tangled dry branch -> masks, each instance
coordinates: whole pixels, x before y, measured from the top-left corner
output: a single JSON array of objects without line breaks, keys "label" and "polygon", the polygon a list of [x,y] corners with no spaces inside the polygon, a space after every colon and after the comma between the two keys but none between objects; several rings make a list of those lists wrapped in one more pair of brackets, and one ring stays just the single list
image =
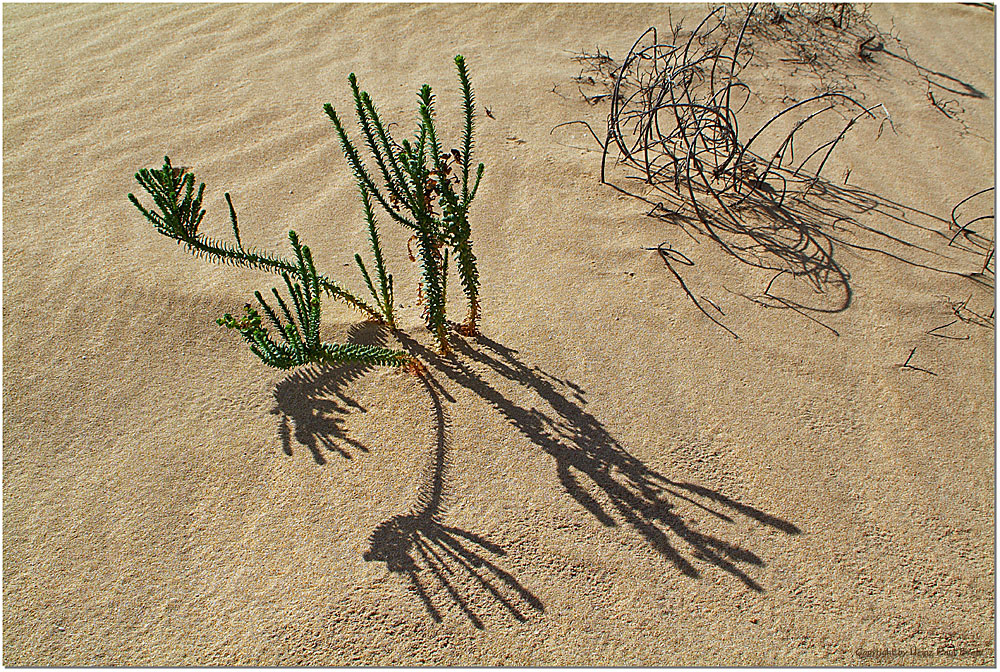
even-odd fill
[{"label": "tangled dry branch", "polygon": [[[753,57],[745,38],[755,16],[753,7],[745,13],[740,29],[734,32],[725,6],[709,13],[684,39],[679,26],[673,26],[669,39],[661,41],[656,28],[650,28],[639,37],[620,64],[601,54],[599,66],[608,76],[609,117],[604,139],[590,130],[602,147],[601,181],[632,196],[638,195],[609,181],[610,161],[627,169],[625,179],[642,182],[643,199],[652,206],[649,214],[673,220],[709,236],[731,255],[752,266],[807,280],[818,291],[831,284],[842,288],[836,311],[847,307],[851,299],[846,274],[833,259],[833,238],[818,222],[829,215],[829,201],[852,198],[821,177],[833,152],[856,123],[865,118],[878,122],[878,135],[891,119],[883,104],[868,106],[841,92],[821,92],[783,108],[750,133],[740,131],[740,113],[755,94],[739,76]],[[756,299],[777,307],[800,309],[804,306],[766,294]],[[722,326],[684,286],[685,291],[705,314]],[[659,250],[669,267],[673,255]]]}]

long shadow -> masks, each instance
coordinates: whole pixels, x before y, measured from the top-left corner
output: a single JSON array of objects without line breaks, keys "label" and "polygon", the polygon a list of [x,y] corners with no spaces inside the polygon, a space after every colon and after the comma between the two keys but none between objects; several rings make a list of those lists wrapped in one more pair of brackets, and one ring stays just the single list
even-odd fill
[{"label": "long shadow", "polygon": [[[453,339],[454,355],[444,358],[402,333],[399,337],[406,348],[456,384],[476,393],[533,443],[554,459],[556,475],[566,492],[604,526],[628,525],[644,539],[654,551],[669,561],[683,574],[694,579],[702,575],[694,561],[706,562],[730,574],[754,591],[763,592],[762,586],[746,572],[746,567],[763,567],[764,561],[753,552],[700,530],[673,509],[681,500],[727,523],[735,523],[734,516],[741,515],[790,535],[800,534],[796,526],[703,486],[673,480],[648,467],[614,439],[597,419],[582,407],[586,404],[583,390],[568,381],[563,381],[535,367],[529,367],[517,358],[516,352],[480,334],[469,343],[457,336]],[[491,377],[497,375],[539,395],[547,404],[546,410],[524,407],[504,396],[475,369],[484,367]]]},{"label": "long shadow", "polygon": [[[836,256],[839,248],[875,253],[910,266],[941,274],[966,278],[977,284],[992,286],[992,280],[977,270],[970,257],[967,271],[956,268],[947,244],[951,237],[948,220],[857,187],[835,184],[819,177],[803,175],[793,176],[792,171],[780,171],[774,180],[782,195],[780,201],[751,194],[731,209],[739,218],[739,226],[727,221],[724,226],[701,204],[708,224],[699,223],[695,217],[684,217],[684,202],[665,185],[655,185],[654,192],[660,200],[628,191],[624,192],[651,205],[650,216],[676,222],[681,221],[717,239],[725,251],[749,266],[784,273],[804,280],[816,290],[834,297],[825,305],[797,304],[799,308],[823,312],[839,312],[851,306],[850,274]],[[882,220],[882,228],[874,226],[870,220]],[[921,237],[916,241],[904,231]]]},{"label": "long shadow", "polygon": [[[475,533],[445,524],[450,420],[444,403],[455,399],[427,372],[420,375],[421,382],[430,399],[435,436],[432,461],[420,487],[412,511],[381,523],[371,534],[364,560],[384,562],[390,571],[403,576],[435,622],[442,622],[442,607],[435,603],[435,592],[442,592],[479,630],[485,627],[480,614],[482,597],[495,602],[517,620],[525,622],[532,611],[544,612],[544,604],[495,560],[507,554],[502,547]],[[301,369],[276,384],[274,392],[276,407],[272,412],[279,416],[279,432],[285,454],[292,455],[293,442],[307,446],[317,464],[326,464],[326,453],[334,453],[346,459],[352,459],[351,448],[368,454],[370,448],[351,437],[343,424],[350,412],[366,412],[365,408],[345,391],[348,386],[370,372],[373,367],[355,364]],[[350,327],[347,339],[350,343],[388,345],[387,329],[370,321]]]},{"label": "long shadow", "polygon": [[878,50],[893,58],[911,65],[921,73],[928,84],[939,88],[949,93],[965,97],[984,99],[989,98],[986,94],[973,85],[954,76],[925,67],[917,62],[904,49],[904,55],[900,55],[884,47]]},{"label": "long shadow", "polygon": [[[444,524],[442,520],[445,508],[445,479],[448,466],[449,430],[450,420],[441,399],[451,397],[429,373],[423,373],[420,379],[431,400],[436,431],[433,463],[419,492],[415,506],[409,513],[396,516],[378,525],[371,535],[365,561],[383,561],[390,571],[405,576],[410,587],[436,622],[442,622],[441,612],[434,602],[428,584],[433,583],[439,586],[476,628],[483,629],[484,625],[472,602],[472,595],[486,595],[519,621],[526,621],[529,610],[544,612],[543,604],[512,575],[493,561],[489,556],[505,556],[503,548],[472,532]],[[459,580],[468,585],[467,596],[463,594],[458,584]]]},{"label": "long shadow", "polygon": [[[958,228],[952,221],[900,203],[855,186],[839,185],[815,176],[772,167],[770,179],[730,208],[725,218],[718,215],[707,199],[698,203],[696,212],[692,212],[691,199],[676,192],[669,183],[646,185],[646,194],[608,181],[609,186],[650,206],[647,216],[678,226],[697,242],[701,236],[713,240],[723,252],[747,266],[769,273],[761,276],[761,291],[753,294],[735,293],[763,307],[792,310],[838,334],[818,319],[814,315],[844,312],[851,306],[854,294],[849,270],[841,259],[845,252],[873,254],[925,272],[964,279],[971,285],[993,291],[996,275],[983,262],[983,243],[973,248],[950,245]],[[662,243],[658,248],[665,263],[699,309],[728,331],[732,332],[691,294],[674,264],[681,258],[686,266],[694,265],[670,244]],[[635,183],[645,179],[634,175],[625,177]]]},{"label": "long shadow", "polygon": [[[544,612],[544,604],[496,560],[506,555],[503,548],[480,535],[446,523],[450,436],[450,419],[445,403],[455,401],[438,378],[473,392],[554,460],[554,472],[566,493],[603,526],[627,526],[686,577],[700,578],[703,563],[723,570],[753,591],[764,591],[749,570],[764,567],[764,560],[748,549],[699,529],[695,521],[677,509],[682,504],[731,525],[742,517],[793,536],[801,531],[793,524],[702,485],[675,480],[651,468],[621,445],[585,407],[587,397],[579,386],[521,362],[515,351],[483,335],[467,339],[453,334],[453,355],[443,357],[403,332],[393,332],[405,348],[430,366],[419,378],[428,395],[435,432],[432,460],[411,510],[379,524],[371,534],[365,560],[385,563],[390,571],[401,576],[435,622],[443,621],[443,606],[452,602],[476,628],[484,628],[484,604],[495,604],[521,622],[533,612]],[[288,453],[291,435],[310,448],[317,462],[325,463],[324,452],[334,451],[349,457],[347,446],[368,452],[369,448],[350,438],[343,426],[344,414],[365,409],[343,389],[366,373],[369,367],[341,366],[295,373],[275,387],[276,413],[282,417],[281,434]],[[541,409],[524,405],[498,391],[496,382],[514,383],[544,401]],[[387,331],[374,324],[361,324],[350,332],[351,342],[386,343]]]}]

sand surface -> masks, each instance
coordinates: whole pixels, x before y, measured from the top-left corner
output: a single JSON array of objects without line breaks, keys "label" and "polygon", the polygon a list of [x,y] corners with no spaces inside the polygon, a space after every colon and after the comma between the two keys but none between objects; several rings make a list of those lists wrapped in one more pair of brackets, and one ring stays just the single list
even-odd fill
[{"label": "sand surface", "polygon": [[[948,245],[948,213],[962,198],[994,184],[994,14],[984,8],[957,5],[878,6],[872,18],[897,34],[924,67],[970,85],[983,96],[956,95],[960,122],[933,108],[915,71],[884,64],[885,76],[856,79],[867,100],[886,102],[896,133],[861,124],[837,151],[831,174],[900,206],[900,219],[864,214],[868,247],[836,250],[853,292],[848,309],[808,316],[752,303],[769,279],[598,182],[600,154],[582,126],[552,127],[578,118],[600,128],[608,111],[581,98],[573,53],[599,48],[621,58],[645,27],[683,18],[689,29],[706,11],[699,5],[401,5],[19,5],[3,7],[3,662],[8,665],[574,664],[872,664],[995,664],[993,269],[975,278],[984,256]],[[207,183],[205,232],[229,236],[224,191],[233,194],[244,241],[284,253],[290,227],[312,247],[320,270],[361,291],[352,255],[367,247],[360,207],[323,102],[351,116],[347,73],[355,72],[387,118],[413,128],[417,87],[427,81],[437,91],[443,135],[458,146],[456,52],[467,57],[480,108],[478,150],[488,169],[471,217],[483,284],[482,338],[457,339],[453,358],[436,358],[414,302],[417,275],[400,228],[383,224],[388,263],[396,277],[401,336],[361,322],[357,312],[327,301],[323,329],[327,339],[403,344],[426,360],[434,386],[398,370],[349,367],[280,372],[268,369],[214,319],[277,283],[271,275],[208,264],[156,233],[127,200],[137,168],[159,166],[164,153]],[[746,69],[759,95],[746,123],[776,110],[787,86],[813,87],[764,44],[771,66]],[[717,303],[737,341],[698,311],[651,247],[668,240],[695,263],[682,269],[691,292]]]}]

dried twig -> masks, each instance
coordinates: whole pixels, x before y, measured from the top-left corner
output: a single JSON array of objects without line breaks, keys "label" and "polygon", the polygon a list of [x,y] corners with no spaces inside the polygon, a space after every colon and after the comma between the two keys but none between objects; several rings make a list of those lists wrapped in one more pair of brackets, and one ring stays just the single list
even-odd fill
[{"label": "dried twig", "polygon": [[969,340],[970,336],[968,335],[961,337],[951,336],[946,334],[936,333],[938,330],[943,329],[956,323],[959,320],[952,320],[952,321],[934,328],[924,333],[930,335],[951,340]]},{"label": "dried twig", "polygon": [[[886,231],[862,224],[854,216],[876,214],[907,225],[906,211],[919,212],[857,188],[840,187],[823,176],[832,155],[848,133],[864,119],[878,122],[877,140],[886,124],[893,129],[893,120],[883,104],[867,105],[842,92],[827,90],[801,100],[793,99],[754,131],[739,128],[743,109],[758,97],[740,75],[753,57],[750,37],[758,27],[790,20],[784,10],[768,5],[756,13],[756,6],[735,14],[741,21],[737,27],[727,6],[712,11],[688,34],[673,26],[668,37],[661,38],[655,27],[643,32],[620,62],[603,53],[577,55],[577,61],[591,66],[579,76],[610,102],[606,131],[602,134],[581,120],[566,124],[583,123],[602,149],[601,182],[650,205],[648,215],[679,224],[694,241],[698,235],[710,238],[727,253],[750,266],[802,280],[820,300],[795,300],[770,294],[773,277],[761,306],[833,313],[846,309],[853,299],[848,274],[833,257],[837,246],[879,253],[908,264],[946,274],[971,278],[970,273],[932,266],[872,244],[863,244],[859,236],[875,236],[880,242],[931,255],[938,253]],[[799,15],[826,31],[864,24],[847,8],[842,11]],[[853,47],[864,53],[883,50],[887,38],[868,32]],[[620,174],[636,186],[626,188],[611,178]],[[946,239],[939,229],[920,226],[932,234]]]},{"label": "dried twig", "polygon": [[[955,205],[951,213],[951,227],[956,231],[948,243],[950,247],[961,235],[963,239],[975,248],[984,251],[985,259],[981,273],[986,273],[989,263],[992,259],[995,245],[993,240],[970,228],[975,223],[988,221],[995,222],[995,214],[990,213],[973,217],[961,225],[958,218],[958,212],[966,204],[975,200],[978,205],[979,211],[993,205],[992,197],[988,203],[979,197],[995,192],[995,187],[988,187],[972,194]],[[990,226],[987,231],[992,230],[994,226]]]},{"label": "dried twig", "polygon": [[[596,64],[591,79],[610,91],[611,108],[604,140],[591,130],[602,146],[601,181],[629,194],[609,181],[609,160],[638,172],[625,177],[641,181],[662,200],[650,201],[651,213],[664,212],[714,240],[727,252],[752,266],[791,273],[818,289],[831,284],[843,290],[845,305],[849,298],[846,274],[833,262],[830,238],[795,215],[793,209],[812,191],[826,192],[831,188],[819,179],[834,149],[861,118],[875,119],[879,109],[891,123],[883,106],[865,106],[843,93],[825,92],[794,103],[772,116],[754,134],[739,133],[738,115],[754,93],[738,76],[751,57],[743,38],[755,13],[748,11],[739,33],[728,31],[725,7],[711,12],[684,40],[675,28],[668,43],[661,41],[654,27],[641,34],[620,64],[604,54],[579,56],[578,61]],[[805,151],[796,141],[798,132],[819,118],[835,119],[839,115],[842,120],[838,133]]]},{"label": "dried twig", "polygon": [[[666,266],[678,281],[682,289],[699,310],[713,322],[729,333],[734,339],[739,340],[739,336],[731,329],[717,319],[707,311],[704,308],[688,288],[686,284],[681,276],[671,263],[671,259],[685,265],[693,266],[693,262],[684,254],[676,250],[665,241],[655,248],[642,248],[648,250],[654,250],[658,252],[663,260]],[[722,312],[718,306],[709,301],[721,314]]]},{"label": "dried twig", "polygon": [[909,364],[915,352],[916,348],[915,346],[910,352],[906,360],[900,367],[901,370],[905,369],[923,372],[932,375],[936,376],[937,374],[933,372],[923,368]]}]

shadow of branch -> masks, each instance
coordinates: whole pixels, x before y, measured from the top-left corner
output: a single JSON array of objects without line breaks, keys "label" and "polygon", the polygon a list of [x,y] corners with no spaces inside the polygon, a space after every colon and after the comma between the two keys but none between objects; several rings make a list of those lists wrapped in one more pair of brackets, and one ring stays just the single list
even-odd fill
[{"label": "shadow of branch", "polygon": [[[450,437],[450,419],[440,398],[447,394],[428,372],[420,376],[431,401],[436,431],[433,463],[418,495],[416,505],[409,513],[396,516],[378,525],[369,538],[369,549],[364,555],[364,560],[385,562],[388,571],[405,576],[411,589],[417,594],[433,620],[441,622],[442,616],[432,597],[431,584],[437,584],[478,630],[485,627],[469,596],[484,593],[519,621],[525,621],[529,610],[544,612],[543,604],[512,575],[493,561],[490,556],[502,557],[506,553],[501,547],[474,533],[444,524],[445,485]],[[465,595],[458,584],[460,580],[469,586]]]},{"label": "shadow of branch", "polygon": [[[373,366],[361,364],[348,364],[336,366],[311,366],[297,370],[277,384],[273,392],[275,406],[270,413],[279,417],[279,433],[285,455],[293,455],[293,441],[307,447],[318,464],[326,464],[326,453],[333,452],[345,459],[353,459],[348,448],[367,453],[369,448],[349,436],[344,426],[346,416],[352,411],[366,412],[365,408],[345,392],[346,387],[373,370]],[[351,326],[346,340],[350,343],[385,346],[387,342],[385,330],[374,322],[364,322]]]},{"label": "shadow of branch", "polygon": [[[447,378],[481,397],[531,441],[554,459],[556,475],[566,492],[604,526],[627,525],[636,531],[657,553],[670,561],[683,574],[695,579],[701,575],[693,560],[704,561],[727,572],[753,591],[763,592],[762,586],[746,572],[746,566],[761,567],[765,562],[751,551],[702,531],[674,510],[676,501],[683,500],[723,521],[734,523],[733,515],[741,515],[790,535],[800,534],[797,526],[702,486],[674,481],[645,465],[616,441],[593,415],[586,411],[583,390],[518,360],[516,352],[482,335],[473,339],[480,349],[457,337],[453,340],[454,354],[444,358],[404,334],[400,336],[405,347]],[[546,402],[545,410],[522,407],[496,390],[473,366],[477,366],[534,392]]]}]

